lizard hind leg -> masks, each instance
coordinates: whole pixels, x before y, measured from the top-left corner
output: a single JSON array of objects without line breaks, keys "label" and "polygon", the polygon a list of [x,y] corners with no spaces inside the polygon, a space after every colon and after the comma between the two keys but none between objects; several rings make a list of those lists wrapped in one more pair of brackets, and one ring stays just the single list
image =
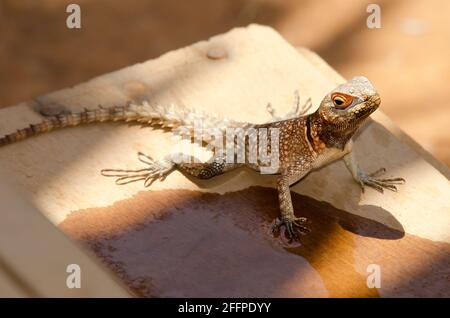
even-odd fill
[{"label": "lizard hind leg", "polygon": [[154,181],[158,180],[163,181],[168,174],[176,168],[182,172],[194,177],[201,179],[209,179],[216,176],[243,165],[242,164],[226,163],[225,158],[221,157],[214,158],[209,162],[202,163],[195,157],[179,153],[175,153],[167,156],[160,160],[156,160],[140,152],[138,152],[138,160],[147,165],[148,167],[140,169],[103,169],[100,173],[104,176],[117,178],[115,182],[119,185],[123,185],[129,183],[143,180],[146,187],[150,186]]},{"label": "lizard hind leg", "polygon": [[217,158],[207,162],[203,163],[199,162],[193,162],[177,163],[177,169],[184,173],[189,174],[187,175],[193,176],[199,179],[209,179],[213,177],[234,169],[238,167],[242,166],[242,164],[234,163],[226,163],[225,159]]},{"label": "lizard hind leg", "polygon": [[140,169],[105,169],[101,170],[101,175],[109,177],[116,177],[116,184],[121,185],[143,180],[144,182],[144,186],[146,187],[150,186],[153,182],[157,180],[163,181],[168,174],[174,169],[175,165],[172,160],[166,157],[162,160],[155,160],[151,157],[140,152],[139,151],[138,156],[139,161],[147,165],[148,167]]},{"label": "lizard hind leg", "polygon": [[300,103],[300,96],[298,91],[297,89],[294,93],[294,104],[289,112],[281,116],[277,116],[275,110],[270,103],[266,106],[266,109],[272,117],[273,120],[276,121],[285,120],[289,119],[303,116],[311,109],[312,105],[312,103],[311,98],[308,98],[305,103],[301,104]]}]

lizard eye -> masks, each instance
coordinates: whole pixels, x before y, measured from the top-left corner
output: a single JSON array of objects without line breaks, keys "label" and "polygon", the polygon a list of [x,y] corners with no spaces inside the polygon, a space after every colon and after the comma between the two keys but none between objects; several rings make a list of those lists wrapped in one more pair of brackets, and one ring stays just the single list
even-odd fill
[{"label": "lizard eye", "polygon": [[340,93],[333,93],[331,97],[332,100],[334,105],[337,109],[344,109],[351,105],[353,101],[353,97],[352,96]]}]

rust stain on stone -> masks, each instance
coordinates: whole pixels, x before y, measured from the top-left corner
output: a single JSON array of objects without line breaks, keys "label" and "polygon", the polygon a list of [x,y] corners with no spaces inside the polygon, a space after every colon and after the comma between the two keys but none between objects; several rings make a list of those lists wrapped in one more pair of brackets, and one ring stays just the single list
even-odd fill
[{"label": "rust stain on stone", "polygon": [[[277,194],[273,188],[252,187],[247,189],[222,195],[184,190],[147,191],[139,193],[131,199],[117,202],[110,207],[81,210],[72,213],[59,226],[66,234],[90,247],[100,259],[119,275],[136,295],[146,297],[240,297],[397,297],[401,296],[424,297],[450,297],[450,244],[431,241],[395,230],[375,221],[354,215],[308,197],[292,193],[293,204],[297,215],[306,216],[311,220],[311,233],[302,237],[302,244],[288,244],[283,237],[274,237],[270,231],[272,221],[278,214]],[[381,289],[367,288],[367,267],[371,264],[378,264],[381,270]],[[384,213],[394,218],[385,210],[375,213]]]}]

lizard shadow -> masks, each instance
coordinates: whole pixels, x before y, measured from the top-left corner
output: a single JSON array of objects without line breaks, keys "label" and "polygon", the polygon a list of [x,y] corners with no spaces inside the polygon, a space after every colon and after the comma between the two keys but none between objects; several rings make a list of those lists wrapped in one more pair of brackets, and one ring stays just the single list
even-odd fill
[{"label": "lizard shadow", "polygon": [[[270,224],[279,212],[276,189],[267,187],[253,186],[247,188],[222,194],[183,190],[142,191],[134,198],[116,202],[113,207],[95,208],[73,213],[59,226],[63,231],[78,240],[84,242],[129,285],[136,294],[145,297],[183,296],[226,297],[250,296],[271,297],[378,296],[377,290],[367,288],[365,276],[355,269],[354,262],[363,264],[377,262],[377,256],[389,249],[389,253],[403,248],[404,244],[396,244],[395,240],[402,237],[403,233],[378,222],[337,209],[328,203],[292,192],[293,206],[311,220],[311,233],[301,237],[301,244],[284,245],[284,236],[274,237],[270,231]],[[376,256],[368,255],[366,249]]]},{"label": "lizard shadow", "polygon": [[[369,205],[364,205],[360,207],[364,210],[364,214],[374,216],[374,218],[367,218],[351,212],[342,210],[337,208],[330,203],[323,201],[318,201],[308,196],[291,191],[292,200],[296,214],[306,217],[314,223],[321,224],[320,217],[330,218],[344,230],[360,236],[391,240],[401,239],[405,234],[402,224],[388,211],[379,206]],[[207,189],[211,190],[229,182],[236,178],[240,180],[249,180],[249,184],[245,185],[240,184],[240,189],[262,184],[266,186],[271,183],[275,186],[275,181],[274,176],[258,174],[245,167],[243,167],[207,180],[201,180],[184,173],[182,174],[201,189]],[[274,205],[276,213],[268,212],[269,217],[273,220],[279,216],[278,207],[278,200],[275,189],[271,187],[275,193],[272,199],[267,205]],[[245,177],[239,176],[242,173],[246,173]]]}]

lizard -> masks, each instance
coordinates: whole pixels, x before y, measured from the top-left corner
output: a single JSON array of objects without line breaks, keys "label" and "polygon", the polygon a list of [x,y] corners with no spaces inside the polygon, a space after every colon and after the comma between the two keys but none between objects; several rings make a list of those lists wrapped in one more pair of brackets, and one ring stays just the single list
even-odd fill
[{"label": "lizard", "polygon": [[[279,164],[275,172],[280,214],[272,226],[273,232],[279,231],[283,225],[288,241],[299,240],[299,233],[304,234],[309,231],[306,218],[295,216],[289,187],[305,177],[311,172],[339,159],[343,159],[354,180],[359,184],[363,192],[366,185],[383,193],[383,189],[397,191],[396,185],[406,182],[403,178],[379,178],[387,170],[382,168],[372,173],[366,173],[359,166],[352,150],[353,144],[352,138],[358,129],[379,106],[381,102],[380,96],[372,84],[366,77],[357,76],[340,85],[324,96],[316,111],[306,114],[311,105],[310,99],[300,109],[298,92],[296,91],[294,109],[284,116],[277,117],[271,105],[267,105],[267,109],[274,119],[264,124],[255,124],[223,118],[183,107],[151,105],[147,102],[136,104],[130,103],[124,106],[103,107],[49,116],[39,123],[4,136],[0,138],[0,147],[29,137],[58,128],[76,126],[89,123],[110,121],[137,122],[143,124],[154,125],[174,131],[177,127],[183,127],[192,133],[196,121],[201,121],[204,127],[217,129],[224,133],[227,127],[254,128],[275,128],[279,130],[279,145],[278,152]],[[175,159],[184,154],[173,154],[157,161],[139,151],[138,159],[149,167],[134,170],[114,169],[105,169],[101,171],[102,175],[117,178],[115,183],[120,184],[143,180],[146,187],[156,180],[163,180],[170,173],[176,169],[188,175],[201,179],[208,179],[242,166],[247,166],[254,170],[261,172],[262,165],[247,162],[241,163],[228,163],[223,156],[217,156],[207,162],[180,162]],[[207,136],[203,136],[206,143],[213,142]]]}]

